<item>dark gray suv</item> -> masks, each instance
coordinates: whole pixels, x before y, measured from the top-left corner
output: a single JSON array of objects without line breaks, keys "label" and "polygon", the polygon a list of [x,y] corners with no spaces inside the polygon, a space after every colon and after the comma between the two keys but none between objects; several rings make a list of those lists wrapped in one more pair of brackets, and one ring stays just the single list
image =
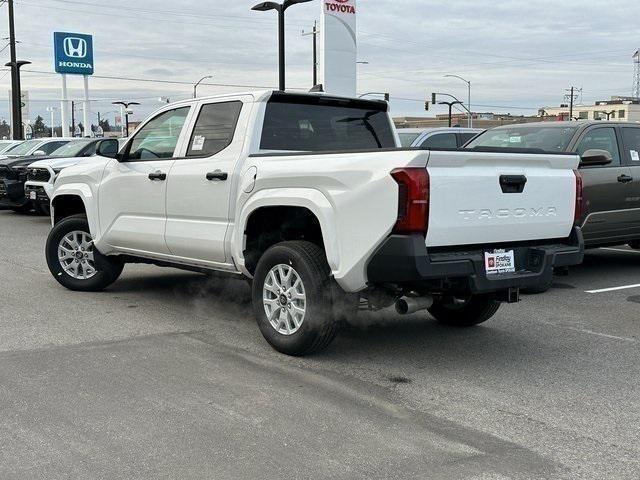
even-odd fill
[{"label": "dark gray suv", "polygon": [[468,143],[465,148],[497,148],[538,149],[551,152],[577,152],[582,158],[579,170],[583,179],[585,203],[584,213],[579,220],[585,239],[585,246],[589,248],[627,243],[634,248],[640,248],[640,124],[617,122],[594,121],[590,122],[546,122],[512,125],[494,128],[480,135]]}]

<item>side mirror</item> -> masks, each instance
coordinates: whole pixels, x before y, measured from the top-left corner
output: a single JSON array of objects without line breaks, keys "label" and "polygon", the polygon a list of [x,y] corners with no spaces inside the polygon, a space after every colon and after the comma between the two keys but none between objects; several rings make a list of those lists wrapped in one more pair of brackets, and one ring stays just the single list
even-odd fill
[{"label": "side mirror", "polygon": [[613,159],[611,153],[605,150],[595,149],[589,149],[582,154],[580,165],[582,167],[599,166],[603,166],[612,163]]},{"label": "side mirror", "polygon": [[38,156],[42,156],[46,155],[46,152],[42,150],[38,150],[32,153],[34,154],[31,155]]}]

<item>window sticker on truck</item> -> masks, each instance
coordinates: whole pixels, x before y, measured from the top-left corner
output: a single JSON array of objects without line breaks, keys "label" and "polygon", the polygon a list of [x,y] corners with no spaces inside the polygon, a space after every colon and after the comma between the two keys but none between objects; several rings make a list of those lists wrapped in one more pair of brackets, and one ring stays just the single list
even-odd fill
[{"label": "window sticker on truck", "polygon": [[485,269],[487,274],[510,273],[515,272],[515,265],[514,250],[493,250],[495,251],[485,252]]}]

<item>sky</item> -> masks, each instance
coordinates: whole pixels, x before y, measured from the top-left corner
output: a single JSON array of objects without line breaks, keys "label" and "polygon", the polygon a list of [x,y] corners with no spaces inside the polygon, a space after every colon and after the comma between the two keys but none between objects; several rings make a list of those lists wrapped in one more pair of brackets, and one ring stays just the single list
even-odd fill
[{"label": "sky", "polygon": [[[589,103],[616,95],[631,95],[633,79],[632,55],[640,46],[640,33],[636,19],[640,17],[640,3],[636,0],[492,0],[358,0],[358,24],[359,60],[369,63],[358,66],[358,92],[390,92],[393,116],[422,116],[445,112],[439,107],[425,113],[424,104],[432,91],[447,92],[466,100],[466,83],[443,75],[456,73],[472,82],[473,111],[533,115],[541,107],[561,104],[566,87],[582,88],[582,102]],[[59,106],[61,79],[53,70],[53,31],[67,31],[94,35],[95,75],[90,81],[92,110],[113,121],[115,113],[112,100],[138,100],[132,120],[141,120],[160,106],[160,96],[174,101],[190,97],[193,83],[206,74],[214,77],[198,90],[203,95],[277,87],[277,36],[275,12],[254,12],[250,10],[257,0],[15,0],[18,58],[33,62],[23,70],[22,89],[29,91],[31,118],[41,114],[50,123],[46,107]],[[287,82],[290,87],[307,89],[312,86],[312,37],[301,35],[302,30],[310,30],[321,11],[320,0],[292,7],[287,13]],[[10,75],[0,70],[0,117],[9,120]],[[70,98],[83,98],[81,77],[69,77]],[[8,38],[7,5],[0,5],[0,35]],[[9,61],[9,48],[0,51],[4,63]]]}]

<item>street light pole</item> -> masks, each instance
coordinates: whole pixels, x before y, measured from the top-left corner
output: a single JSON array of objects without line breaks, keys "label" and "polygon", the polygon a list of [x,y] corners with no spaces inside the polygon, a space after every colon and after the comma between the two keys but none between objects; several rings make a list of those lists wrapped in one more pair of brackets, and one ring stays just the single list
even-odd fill
[{"label": "street light pole", "polygon": [[448,111],[449,109],[448,118],[448,126],[452,128],[452,109],[454,105],[463,105],[463,103],[459,101],[456,101],[450,102],[441,101],[437,104],[448,105]]},{"label": "street light pole", "polygon": [[4,65],[11,68],[11,74],[12,114],[12,132],[14,140],[21,140],[24,138],[22,124],[22,104],[20,74],[20,68],[24,65],[32,63],[27,61],[17,61],[16,52],[15,26],[14,15],[14,7],[13,0],[7,0],[8,7],[9,27],[10,62]]},{"label": "street light pole", "polygon": [[197,98],[197,88],[204,80],[213,78],[213,76],[209,75],[203,77],[194,84],[193,91],[193,97],[194,99]]},{"label": "street light pole", "polygon": [[317,21],[314,21],[313,31],[307,32],[303,31],[301,36],[306,36],[313,35],[313,86],[318,85],[318,66],[317,43],[317,38],[319,32],[317,26]]},{"label": "street light pole", "polygon": [[468,117],[468,127],[471,128],[473,127],[473,117],[471,107],[471,82],[462,77],[458,75],[450,74],[446,74],[448,75],[444,75],[444,77],[448,77],[455,78],[459,79],[466,83],[468,87],[468,103],[467,108],[469,116]]},{"label": "street light pole", "polygon": [[124,137],[128,137],[129,135],[129,115],[128,110],[130,106],[135,105],[140,105],[140,103],[138,102],[129,102],[120,101],[116,102],[112,102],[113,105],[119,105],[124,108],[125,124],[125,133]]},{"label": "street light pole", "polygon": [[279,54],[279,90],[284,92],[286,87],[285,70],[285,12],[290,6],[301,3],[306,3],[313,0],[286,0],[281,4],[270,1],[260,3],[251,8],[255,11],[264,11],[275,10],[278,14],[278,32]]}]

